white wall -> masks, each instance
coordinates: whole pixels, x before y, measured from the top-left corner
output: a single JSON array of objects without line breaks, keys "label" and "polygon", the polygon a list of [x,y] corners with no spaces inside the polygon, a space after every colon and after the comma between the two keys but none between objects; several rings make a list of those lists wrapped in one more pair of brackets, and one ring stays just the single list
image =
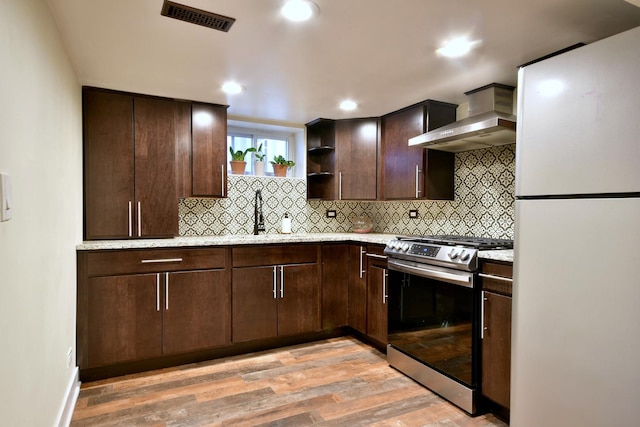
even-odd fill
[{"label": "white wall", "polygon": [[71,66],[45,0],[0,0],[0,145],[0,172],[9,174],[13,182],[13,219],[0,225],[0,424],[17,427],[53,426],[57,424],[76,369],[67,367],[67,351],[72,346],[75,360],[75,308],[76,304],[75,245],[82,239],[82,138],[80,85]]}]

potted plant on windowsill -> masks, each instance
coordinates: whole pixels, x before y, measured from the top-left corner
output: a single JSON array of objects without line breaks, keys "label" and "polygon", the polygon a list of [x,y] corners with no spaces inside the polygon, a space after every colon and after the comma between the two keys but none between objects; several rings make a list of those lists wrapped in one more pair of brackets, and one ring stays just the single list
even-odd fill
[{"label": "potted plant on windowsill", "polygon": [[296,163],[290,160],[286,160],[282,155],[279,155],[274,157],[273,161],[269,162],[273,165],[274,175],[278,177],[285,177],[289,168],[294,166]]},{"label": "potted plant on windowsill", "polygon": [[255,150],[254,157],[254,167],[255,175],[258,176],[264,176],[265,174],[265,164],[264,159],[266,156],[266,154],[262,152],[262,147],[263,147],[262,143],[261,143],[256,151]]},{"label": "potted plant on windowsill", "polygon": [[230,164],[233,174],[238,174],[243,175],[245,172],[246,164],[245,157],[247,153],[256,151],[256,149],[252,147],[245,150],[244,151],[240,150],[234,151],[233,147],[228,147],[231,155],[231,159]]}]

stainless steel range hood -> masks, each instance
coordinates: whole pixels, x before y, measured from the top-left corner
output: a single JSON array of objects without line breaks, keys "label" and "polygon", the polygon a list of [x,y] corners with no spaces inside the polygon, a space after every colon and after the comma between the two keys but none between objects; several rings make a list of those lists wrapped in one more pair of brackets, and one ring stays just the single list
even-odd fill
[{"label": "stainless steel range hood", "polygon": [[515,143],[516,137],[516,117],[513,113],[513,97],[514,87],[500,84],[495,83],[464,93],[468,96],[469,108],[469,117],[409,139],[408,145],[450,152],[459,152]]}]

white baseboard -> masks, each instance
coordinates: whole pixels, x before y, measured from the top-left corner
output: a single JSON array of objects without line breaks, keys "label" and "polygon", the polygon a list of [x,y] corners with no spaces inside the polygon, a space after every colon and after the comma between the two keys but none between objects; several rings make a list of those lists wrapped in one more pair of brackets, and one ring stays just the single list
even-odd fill
[{"label": "white baseboard", "polygon": [[68,427],[70,424],[77,399],[80,391],[79,368],[75,367],[72,373],[69,384],[68,384],[64,401],[59,413],[57,425],[59,427]]}]

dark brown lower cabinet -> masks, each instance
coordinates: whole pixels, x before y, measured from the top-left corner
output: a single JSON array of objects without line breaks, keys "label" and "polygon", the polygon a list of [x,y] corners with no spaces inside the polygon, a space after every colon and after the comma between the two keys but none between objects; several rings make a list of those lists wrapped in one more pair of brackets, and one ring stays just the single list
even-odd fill
[{"label": "dark brown lower cabinet", "polygon": [[512,301],[511,297],[485,291],[483,300],[484,306],[484,335],[482,343],[482,394],[486,397],[506,408],[510,408],[510,389],[509,385],[510,377],[511,342],[511,323]]},{"label": "dark brown lower cabinet", "polygon": [[169,354],[186,352],[227,345],[230,341],[230,330],[229,326],[230,312],[230,293],[228,283],[228,271],[220,269],[191,272],[185,272],[165,273],[169,276],[165,291],[165,305],[163,313],[163,354]]},{"label": "dark brown lower cabinet", "polygon": [[383,255],[384,246],[380,245],[367,245],[367,335],[375,340],[384,346],[386,346],[388,339],[387,335],[388,331],[387,286],[387,281],[388,273],[386,256]]},{"label": "dark brown lower cabinet", "polygon": [[320,273],[318,263],[309,264],[279,265],[274,266],[233,268],[232,277],[232,342],[243,342],[261,339],[319,331],[321,327],[320,312]]},{"label": "dark brown lower cabinet", "polygon": [[322,272],[322,327],[325,331],[345,326],[348,324],[348,319],[349,285],[348,280],[350,245],[346,244],[328,244],[323,245]]},{"label": "dark brown lower cabinet", "polygon": [[202,271],[100,277],[89,278],[88,301],[88,366],[92,367],[136,360],[142,360],[169,354],[186,352],[225,345],[229,342],[228,320],[229,295],[226,270],[206,270]]},{"label": "dark brown lower cabinet", "polygon": [[231,345],[230,288],[230,249],[219,248],[182,248],[78,251],[77,328],[77,360],[82,375],[103,375],[108,372],[125,372],[125,365],[132,366],[131,372],[149,362]]},{"label": "dark brown lower cabinet", "polygon": [[349,277],[348,300],[348,325],[352,328],[361,333],[366,335],[367,325],[367,267],[366,246],[353,244],[349,246],[349,266],[348,273]]},{"label": "dark brown lower cabinet", "polygon": [[482,307],[483,314],[482,349],[482,355],[481,394],[492,402],[499,405],[498,412],[507,417],[510,406],[510,378],[511,356],[512,279],[512,265],[508,263],[486,262],[481,263]]},{"label": "dark brown lower cabinet", "polygon": [[368,270],[368,296],[367,309],[367,335],[385,345],[387,344],[387,330],[388,332],[387,321],[388,318],[386,301],[387,297],[386,290],[387,269],[377,265],[371,265]]},{"label": "dark brown lower cabinet", "polygon": [[124,361],[145,359],[161,355],[162,351],[162,313],[159,309],[157,278],[156,274],[98,277],[89,279],[88,304],[88,324],[87,367],[101,366]]}]

